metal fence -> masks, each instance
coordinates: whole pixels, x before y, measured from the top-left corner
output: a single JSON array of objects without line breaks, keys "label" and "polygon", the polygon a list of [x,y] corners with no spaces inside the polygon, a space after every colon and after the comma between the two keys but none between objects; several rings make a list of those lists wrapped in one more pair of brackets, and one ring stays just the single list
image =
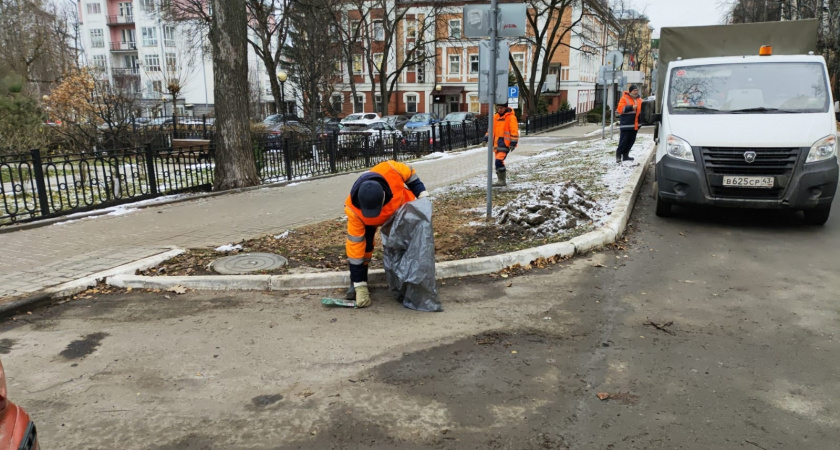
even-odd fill
[{"label": "metal fence", "polygon": [[539,116],[526,118],[525,135],[530,134],[543,129],[559,126],[576,120],[576,109],[575,108],[565,111],[560,111]]},{"label": "metal fence", "polygon": [[[146,127],[132,137],[130,141],[144,144],[114,150],[102,148],[91,152],[56,154],[35,150],[22,154],[0,155],[0,226],[37,220],[189,191],[212,189],[215,164],[215,130],[210,124],[202,123],[171,130]],[[274,134],[265,134],[253,137],[253,148],[256,166],[262,183],[292,180],[327,174],[362,170],[389,159],[406,160],[437,151],[449,151],[480,144],[487,130],[487,118],[470,122],[435,124],[421,131],[404,135],[358,133],[297,136],[293,139]],[[575,110],[527,119],[526,134],[574,120]]]},{"label": "metal fence", "polygon": [[[0,226],[53,217],[188,191],[211,190],[213,182],[215,163],[215,146],[212,140],[190,147],[179,148],[146,146],[116,150],[54,155],[44,154],[38,149],[22,154],[0,156]],[[431,150],[426,133],[420,133],[417,140],[407,140],[398,135],[326,135],[311,139],[280,139],[272,135],[260,135],[253,140],[255,160],[262,183],[299,179],[324,174],[361,170],[390,159],[403,160],[428,154]]]}]

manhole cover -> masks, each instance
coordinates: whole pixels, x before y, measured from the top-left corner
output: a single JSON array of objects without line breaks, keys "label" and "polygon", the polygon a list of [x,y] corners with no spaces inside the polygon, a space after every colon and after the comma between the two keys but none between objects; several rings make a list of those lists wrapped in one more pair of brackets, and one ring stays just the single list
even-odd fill
[{"label": "manhole cover", "polygon": [[288,260],[284,257],[280,255],[269,253],[247,253],[222,258],[217,260],[212,263],[212,267],[217,273],[224,274],[241,274],[259,271],[265,271],[279,268],[287,264]]}]

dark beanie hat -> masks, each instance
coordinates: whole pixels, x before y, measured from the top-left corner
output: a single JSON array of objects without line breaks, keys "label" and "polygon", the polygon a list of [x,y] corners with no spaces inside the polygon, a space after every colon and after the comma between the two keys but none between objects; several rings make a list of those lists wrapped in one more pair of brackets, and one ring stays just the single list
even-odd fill
[{"label": "dark beanie hat", "polygon": [[628,89],[628,92],[633,92],[631,91],[636,90],[639,88],[635,85],[630,85]]},{"label": "dark beanie hat", "polygon": [[381,212],[385,195],[384,189],[378,181],[368,180],[361,183],[357,194],[361,211],[364,217],[369,218],[373,218],[379,216]]}]

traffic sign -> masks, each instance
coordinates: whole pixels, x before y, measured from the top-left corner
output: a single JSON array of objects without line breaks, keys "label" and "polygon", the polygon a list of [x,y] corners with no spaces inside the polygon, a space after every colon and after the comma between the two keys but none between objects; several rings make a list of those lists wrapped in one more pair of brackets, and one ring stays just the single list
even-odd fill
[{"label": "traffic sign", "polygon": [[479,92],[479,101],[482,103],[489,103],[496,104],[505,103],[508,97],[507,86],[509,79],[508,60],[509,56],[509,44],[506,39],[498,42],[496,65],[496,91],[493,96],[489,91],[490,71],[490,40],[482,40],[479,43],[479,80],[478,84]]},{"label": "traffic sign", "polygon": [[519,96],[519,87],[517,86],[510,86],[512,87],[508,87],[508,98],[518,98]]},{"label": "traffic sign", "polygon": [[[498,4],[497,21],[497,37],[520,37],[525,36],[526,26],[526,3]],[[463,30],[464,36],[470,38],[490,37],[490,5],[485,4],[483,5],[464,5],[463,10],[464,23]]]},{"label": "traffic sign", "polygon": [[611,68],[611,70],[617,70],[621,68],[623,61],[624,56],[620,51],[614,50],[608,53],[605,60],[605,65]]}]

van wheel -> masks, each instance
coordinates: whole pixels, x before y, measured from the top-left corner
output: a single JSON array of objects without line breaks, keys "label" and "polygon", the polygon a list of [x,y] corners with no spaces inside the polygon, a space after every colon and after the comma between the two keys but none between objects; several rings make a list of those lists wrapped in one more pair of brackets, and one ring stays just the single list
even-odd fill
[{"label": "van wheel", "polygon": [[655,210],[656,216],[661,217],[670,217],[672,214],[672,205],[661,198],[658,193],[658,183],[654,182]]},{"label": "van wheel", "polygon": [[828,219],[830,214],[830,207],[826,207],[806,210],[803,211],[806,223],[810,225],[824,225]]}]

